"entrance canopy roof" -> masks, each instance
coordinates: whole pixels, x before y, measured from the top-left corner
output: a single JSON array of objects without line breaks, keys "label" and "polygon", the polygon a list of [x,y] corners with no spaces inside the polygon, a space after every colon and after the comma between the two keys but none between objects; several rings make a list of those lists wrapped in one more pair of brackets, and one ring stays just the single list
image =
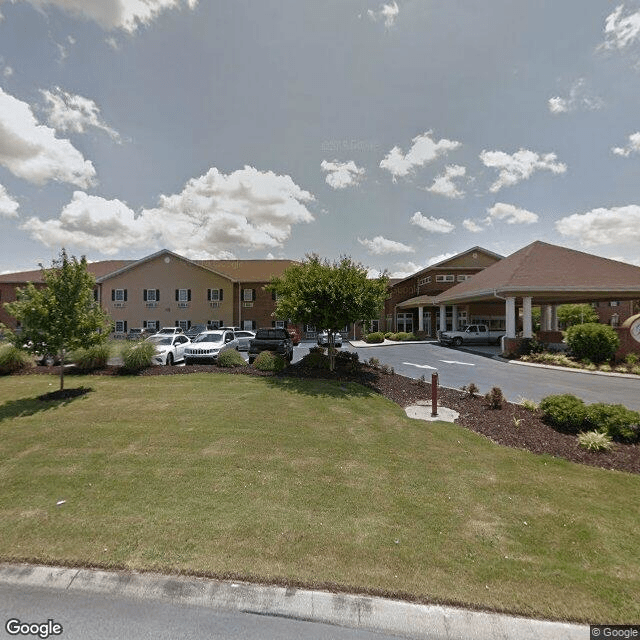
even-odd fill
[{"label": "entrance canopy roof", "polygon": [[547,243],[536,241],[474,275],[469,279],[447,290],[435,298],[434,304],[460,304],[481,301],[497,300],[508,297],[531,297],[534,305],[547,304],[580,303],[599,301],[640,299],[640,267],[635,266]]},{"label": "entrance canopy roof", "polygon": [[401,302],[396,305],[396,309],[416,308],[422,306],[431,306],[435,305],[435,296],[429,295],[422,295],[408,299]]}]

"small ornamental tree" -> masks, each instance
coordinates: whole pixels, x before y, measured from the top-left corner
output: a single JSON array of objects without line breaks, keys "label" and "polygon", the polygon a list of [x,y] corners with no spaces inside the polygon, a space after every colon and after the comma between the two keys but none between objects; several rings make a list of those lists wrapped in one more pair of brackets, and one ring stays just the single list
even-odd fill
[{"label": "small ornamental tree", "polygon": [[88,348],[105,342],[110,328],[109,318],[94,299],[95,278],[88,272],[86,258],[69,257],[63,248],[60,257],[54,261],[50,269],[42,268],[43,287],[39,288],[32,283],[16,290],[16,301],[4,304],[7,311],[19,321],[21,329],[15,336],[16,346],[27,345],[33,352],[57,354],[60,360],[60,390],[64,390],[64,366],[66,353],[79,348]]},{"label": "small ornamental tree", "polygon": [[328,331],[328,348],[331,371],[335,369],[335,334],[351,323],[366,322],[379,317],[387,294],[387,279],[386,274],[374,279],[368,277],[366,268],[347,257],[342,258],[336,262],[322,261],[318,255],[310,255],[301,263],[290,266],[280,277],[274,277],[266,288],[277,294],[276,317],[287,318],[292,321],[315,326],[320,329]]}]

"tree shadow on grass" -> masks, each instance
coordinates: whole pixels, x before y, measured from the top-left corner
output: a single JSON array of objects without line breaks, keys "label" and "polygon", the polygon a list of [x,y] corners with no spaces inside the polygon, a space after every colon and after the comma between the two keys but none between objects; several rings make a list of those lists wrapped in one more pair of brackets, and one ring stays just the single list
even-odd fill
[{"label": "tree shadow on grass", "polygon": [[94,390],[83,386],[78,388],[66,389],[62,391],[58,390],[32,398],[26,398],[8,401],[0,405],[0,422],[13,418],[30,416],[47,411],[62,406],[66,405]]},{"label": "tree shadow on grass", "polygon": [[267,384],[282,390],[307,396],[333,398],[358,397],[368,398],[379,395],[374,391],[357,382],[340,380],[339,379],[333,380],[325,378],[302,378],[280,376],[265,378]]}]

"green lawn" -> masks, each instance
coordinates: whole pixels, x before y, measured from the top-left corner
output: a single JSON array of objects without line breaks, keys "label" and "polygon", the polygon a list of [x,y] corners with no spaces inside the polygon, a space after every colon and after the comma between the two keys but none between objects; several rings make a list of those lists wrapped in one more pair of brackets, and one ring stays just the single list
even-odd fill
[{"label": "green lawn", "polygon": [[210,374],[204,375],[141,377],[68,377],[66,386],[91,386],[91,393],[67,402],[43,403],[36,396],[57,388],[57,377],[38,376],[0,377],[0,560],[152,570],[338,587],[505,611],[539,617],[581,621],[640,622],[640,553],[639,534],[640,476],[602,470],[500,447],[455,425],[408,420],[401,408],[357,385]]}]

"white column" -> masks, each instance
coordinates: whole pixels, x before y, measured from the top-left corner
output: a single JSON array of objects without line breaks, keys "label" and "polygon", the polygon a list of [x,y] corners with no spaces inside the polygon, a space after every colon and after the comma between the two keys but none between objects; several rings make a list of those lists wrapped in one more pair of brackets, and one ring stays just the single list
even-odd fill
[{"label": "white column", "polygon": [[550,331],[550,309],[549,305],[542,305],[541,308],[541,331]]},{"label": "white column", "polygon": [[424,318],[423,320],[424,307],[419,305],[418,310],[418,329],[421,333],[424,329]]},{"label": "white column", "polygon": [[453,305],[452,308],[452,330],[457,332],[458,328],[458,312],[457,305]]},{"label": "white column", "polygon": [[440,330],[445,332],[447,328],[446,323],[446,306],[444,305],[440,305]]},{"label": "white column", "polygon": [[516,338],[516,324],[515,301],[515,297],[506,297],[506,338]]},{"label": "white column", "polygon": [[531,297],[523,297],[523,338],[532,338],[533,335],[532,330],[532,301]]},{"label": "white column", "polygon": [[558,331],[557,305],[550,305],[550,331]]}]

